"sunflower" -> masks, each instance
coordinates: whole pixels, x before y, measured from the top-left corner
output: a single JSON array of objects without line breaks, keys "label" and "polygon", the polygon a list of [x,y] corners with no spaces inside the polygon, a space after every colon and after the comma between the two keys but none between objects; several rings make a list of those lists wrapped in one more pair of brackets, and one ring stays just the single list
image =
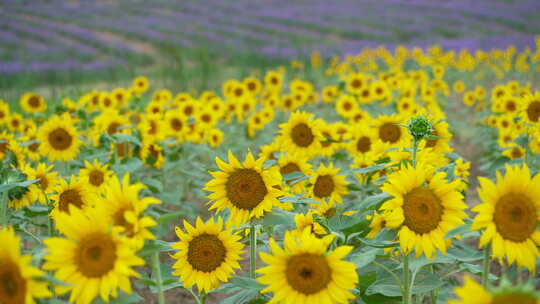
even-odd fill
[{"label": "sunflower", "polygon": [[501,261],[505,256],[509,264],[516,262],[520,266],[524,266],[534,272],[536,264],[536,260],[540,255],[537,247],[540,243],[540,232],[537,228],[540,217],[540,174],[532,178],[529,169],[526,165],[522,167],[506,165],[506,173],[503,177],[498,171],[496,184],[487,178],[479,177],[480,185],[478,192],[482,202],[471,210],[478,213],[474,219],[472,229],[485,229],[480,239],[479,247],[485,247],[489,242],[492,246],[493,256]]},{"label": "sunflower", "polygon": [[18,145],[16,140],[14,140],[13,135],[7,131],[3,131],[0,135],[0,159],[3,159],[8,151],[14,152],[14,151],[18,150]]},{"label": "sunflower", "polygon": [[116,110],[118,101],[110,94],[106,92],[102,92],[99,98],[100,102],[99,106],[102,111]]},{"label": "sunflower", "polygon": [[253,77],[246,77],[243,82],[247,90],[250,94],[254,95],[258,94],[261,90],[262,86],[260,81],[257,78]]},{"label": "sunflower", "polygon": [[320,148],[323,139],[322,135],[317,127],[313,114],[299,111],[300,112],[294,112],[290,117],[288,122],[280,125],[280,140],[283,146],[283,148],[292,153],[298,153],[308,157],[316,154]]},{"label": "sunflower", "polygon": [[41,204],[47,204],[47,196],[53,194],[54,188],[59,182],[58,172],[52,171],[54,167],[53,165],[48,165],[45,163],[38,163],[35,168],[26,163],[21,170],[27,175],[27,179],[30,180],[37,179],[38,182],[29,186],[28,189],[32,194],[33,200],[37,200]]},{"label": "sunflower", "polygon": [[211,147],[215,149],[216,148],[223,142],[224,134],[220,129],[216,128],[212,128],[206,132],[205,133],[205,137],[206,141],[209,145]]},{"label": "sunflower", "polygon": [[514,97],[510,96],[512,97],[507,97],[502,100],[502,111],[506,114],[514,115],[518,113],[518,111],[522,108],[521,99],[516,98],[518,97]]},{"label": "sunflower", "polygon": [[259,257],[268,265],[256,271],[262,275],[256,279],[262,284],[267,286],[261,293],[273,292],[273,297],[268,303],[284,303],[288,304],[299,303],[347,303],[355,297],[350,291],[359,282],[355,264],[342,260],[354,248],[350,246],[340,246],[328,253],[328,248],[335,236],[329,235],[319,239],[306,228],[298,238],[288,231],[285,235],[284,250],[271,237],[269,243],[272,254],[261,252]]},{"label": "sunflower", "polygon": [[69,301],[79,304],[90,304],[99,294],[104,301],[108,302],[110,297],[116,298],[118,289],[130,294],[132,291],[129,277],[139,277],[138,273],[134,271],[133,267],[144,265],[144,260],[136,256],[127,239],[119,235],[118,230],[110,228],[110,223],[96,209],[90,208],[84,211],[72,207],[71,214],[63,213],[58,214],[56,225],[65,238],[55,237],[49,238],[43,241],[48,250],[48,254],[44,257],[45,261],[42,269],[55,271],[55,277],[69,285],[65,286],[56,286],[55,289],[58,294],[64,294],[71,291]]},{"label": "sunflower", "polygon": [[338,99],[335,106],[336,108],[336,112],[342,117],[346,119],[350,119],[354,113],[358,110],[359,110],[359,107],[356,100],[353,96],[344,94],[342,94]]},{"label": "sunflower", "polygon": [[273,206],[278,202],[277,198],[282,194],[280,190],[273,187],[281,185],[281,177],[277,171],[263,169],[264,158],[254,159],[253,155],[249,151],[243,164],[238,161],[233,154],[229,151],[228,157],[229,164],[216,157],[216,162],[221,171],[209,172],[214,178],[207,183],[204,189],[212,193],[207,197],[211,199],[212,206],[208,209],[215,209],[219,212],[226,208],[230,209],[231,213],[230,221],[234,225],[239,225],[248,221],[253,218],[258,218],[264,215],[264,212],[270,212]]},{"label": "sunflower", "polygon": [[14,113],[12,113],[7,119],[7,125],[10,131],[14,132],[19,132],[23,130],[24,123],[24,119],[23,118],[20,114]]},{"label": "sunflower", "polygon": [[21,97],[20,102],[21,106],[25,112],[32,114],[37,113],[41,113],[45,111],[47,106],[43,97],[33,93],[26,93]]},{"label": "sunflower", "polygon": [[[421,141],[420,145],[420,149],[426,148],[431,149],[435,152],[441,154],[447,153],[452,151],[452,148],[449,143],[452,138],[452,134],[449,131],[449,126],[447,122],[443,121],[439,121],[433,125],[433,132],[429,135],[436,137],[432,139],[428,139],[424,141]],[[434,119],[435,121],[438,119]]]},{"label": "sunflower", "polygon": [[323,163],[319,167],[313,174],[309,181],[312,186],[309,194],[314,200],[323,201],[326,199],[330,202],[342,203],[342,196],[349,194],[348,193],[348,183],[343,175],[339,175],[339,168],[334,168],[334,166],[331,162],[327,168]]},{"label": "sunflower", "polygon": [[156,141],[160,141],[164,139],[166,135],[164,122],[163,118],[161,114],[148,114],[143,117],[141,122],[139,123],[138,128],[144,141],[150,141],[154,142]]},{"label": "sunflower", "polygon": [[398,115],[379,115],[373,122],[375,125],[378,138],[384,143],[395,147],[398,146],[410,146],[409,142],[411,141],[411,138],[405,129],[400,126],[400,124],[404,123],[405,119]]},{"label": "sunflower", "polygon": [[81,209],[85,210],[90,209],[87,207],[94,207],[95,200],[95,196],[87,182],[72,176],[68,182],[63,179],[59,179],[57,184],[53,188],[54,195],[52,195],[50,199],[54,201],[54,208],[51,212],[51,217],[57,220],[59,214],[64,213],[70,214],[75,209]]},{"label": "sunflower", "polygon": [[187,133],[189,125],[187,117],[185,117],[182,111],[178,110],[173,110],[171,111],[167,111],[164,118],[165,132],[167,136],[171,136],[176,138],[177,142],[180,143],[184,141],[185,134]]},{"label": "sunflower", "polygon": [[123,175],[122,181],[116,176],[111,177],[105,187],[103,199],[97,201],[96,207],[101,215],[109,219],[107,221],[121,228],[121,232],[131,239],[134,248],[139,249],[143,247],[145,240],[155,239],[154,235],[147,229],[157,224],[152,218],[143,214],[147,207],[152,204],[160,204],[158,199],[149,197],[139,198],[140,192],[147,187],[140,183],[130,184],[130,174]]},{"label": "sunflower", "polygon": [[47,283],[37,278],[44,276],[45,273],[31,265],[32,256],[28,255],[21,255],[20,249],[21,239],[15,233],[12,227],[4,227],[0,229],[0,242],[2,245],[0,248],[0,303],[12,303],[31,304],[36,303],[35,298],[50,298],[52,295],[47,287]]},{"label": "sunflower", "polygon": [[345,82],[346,90],[353,94],[360,95],[363,89],[368,89],[369,91],[368,85],[368,81],[366,76],[362,74],[349,74]]},{"label": "sunflower", "polygon": [[340,148],[342,144],[337,140],[339,136],[336,129],[334,125],[326,123],[323,119],[317,119],[316,124],[322,136],[321,142],[320,143],[320,147],[318,155],[328,157],[333,155],[336,149]]},{"label": "sunflower", "polygon": [[140,94],[146,92],[149,88],[149,82],[147,78],[143,76],[142,76],[135,78],[133,81],[133,89],[136,93]]},{"label": "sunflower", "polygon": [[296,214],[294,218],[296,229],[291,232],[296,236],[300,237],[304,230],[307,229],[313,234],[320,237],[327,234],[326,229],[321,225],[315,221],[313,216],[315,212],[311,211],[305,214],[301,213]]},{"label": "sunflower", "polygon": [[525,149],[521,147],[516,145],[512,145],[510,148],[506,149],[502,152],[502,154],[512,160],[517,159],[521,159],[525,157]]},{"label": "sunflower", "polygon": [[529,94],[523,99],[521,111],[521,116],[524,121],[531,124],[537,124],[540,120],[540,92],[536,92],[535,94]]},{"label": "sunflower", "polygon": [[334,85],[330,85],[323,88],[322,95],[323,101],[327,103],[331,103],[332,102],[337,98],[339,90],[338,86]]},{"label": "sunflower", "polygon": [[378,150],[377,145],[377,138],[374,129],[364,124],[355,124],[351,129],[352,140],[347,144],[347,149],[349,153],[353,158],[361,156],[368,154],[374,154]]},{"label": "sunflower", "polygon": [[92,164],[86,160],[84,161],[85,167],[79,171],[79,179],[87,182],[88,186],[97,193],[101,193],[105,185],[107,185],[110,179],[114,172],[108,169],[108,164],[100,164],[95,158]]},{"label": "sunflower", "polygon": [[450,230],[462,224],[467,215],[464,211],[467,207],[463,201],[463,196],[458,190],[460,183],[458,179],[448,183],[445,179],[447,175],[443,172],[433,173],[434,169],[421,164],[415,168],[407,166],[396,172],[389,175],[388,180],[382,187],[382,191],[390,194],[393,198],[385,202],[381,207],[387,227],[391,229],[399,229],[398,236],[402,251],[408,253],[415,249],[417,258],[424,253],[429,259],[437,248],[446,254],[447,245],[444,240],[445,234]]},{"label": "sunflower", "polygon": [[540,304],[540,298],[536,292],[522,288],[517,287],[505,288],[497,288],[500,290],[491,292],[485,289],[473,279],[469,276],[465,276],[463,285],[454,289],[456,296],[460,299],[456,300],[449,300],[447,304],[509,304],[513,303],[526,304]]},{"label": "sunflower", "polygon": [[47,156],[50,161],[62,160],[67,161],[73,160],[79,152],[79,149],[82,143],[78,136],[78,134],[72,121],[68,116],[61,116],[54,115],[41,126],[38,131],[38,138],[40,142],[40,149],[42,149],[42,154]]},{"label": "sunflower", "polygon": [[370,231],[366,236],[368,238],[375,238],[380,231],[384,228],[386,227],[386,222],[385,218],[383,214],[379,214],[376,210],[373,215],[374,216],[366,216],[367,219],[371,221],[369,225]]},{"label": "sunflower", "polygon": [[273,142],[267,145],[263,145],[259,147],[260,151],[259,153],[259,157],[264,159],[265,161],[270,160],[277,160],[276,155],[280,154],[281,148],[281,143],[278,141],[273,141]]},{"label": "sunflower", "polygon": [[[301,173],[306,176],[310,176],[312,172],[312,167],[305,158],[299,155],[290,153],[285,153],[280,156],[278,163],[279,171],[283,179],[287,175],[295,172]],[[289,181],[283,180],[289,186],[291,191],[298,194],[304,191],[306,182],[305,180],[298,180],[294,179]]]},{"label": "sunflower", "polygon": [[233,234],[231,230],[224,230],[222,217],[218,217],[217,222],[211,219],[204,223],[199,216],[194,227],[184,220],[184,226],[185,232],[176,226],[175,232],[180,240],[171,247],[179,251],[172,256],[176,261],[173,267],[174,270],[173,275],[178,275],[186,288],[190,288],[196,284],[200,292],[208,292],[218,287],[221,282],[226,282],[231,278],[234,273],[234,269],[240,269],[239,261],[243,252],[244,245],[240,241],[242,237],[237,234]]},{"label": "sunflower", "polygon": [[7,120],[10,115],[10,111],[9,104],[5,103],[4,101],[0,99],[0,125],[4,125],[7,121]]}]

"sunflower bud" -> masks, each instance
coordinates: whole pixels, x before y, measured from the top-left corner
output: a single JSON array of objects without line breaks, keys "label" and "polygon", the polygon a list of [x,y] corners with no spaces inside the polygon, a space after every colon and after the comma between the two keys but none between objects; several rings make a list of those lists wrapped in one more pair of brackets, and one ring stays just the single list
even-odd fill
[{"label": "sunflower bud", "polygon": [[418,116],[413,118],[408,122],[407,127],[409,131],[409,133],[413,136],[416,141],[419,141],[425,138],[431,134],[432,134],[433,130],[433,125],[428,119],[421,115]]}]

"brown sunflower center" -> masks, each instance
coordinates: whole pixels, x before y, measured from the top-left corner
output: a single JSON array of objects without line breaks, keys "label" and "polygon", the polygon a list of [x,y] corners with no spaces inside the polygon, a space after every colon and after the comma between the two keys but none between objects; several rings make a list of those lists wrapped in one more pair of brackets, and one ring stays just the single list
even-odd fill
[{"label": "brown sunflower center", "polygon": [[537,302],[534,296],[532,295],[520,292],[509,292],[511,293],[507,293],[494,296],[492,300],[491,299],[491,304],[533,304],[537,303]]},{"label": "brown sunflower center", "polygon": [[343,105],[344,110],[346,111],[350,111],[352,108],[352,104],[349,102],[345,102]]},{"label": "brown sunflower center", "polygon": [[173,130],[178,131],[182,130],[183,126],[183,124],[181,120],[177,118],[172,118],[170,122],[170,125]]},{"label": "brown sunflower center", "polygon": [[357,151],[364,153],[370,151],[371,145],[371,141],[369,137],[365,136],[359,138],[356,144]]},{"label": "brown sunflower center", "polygon": [[[432,148],[436,146],[437,142],[438,139],[428,139],[427,138],[425,147],[428,148]],[[432,130],[434,131],[429,135],[434,136],[438,136],[438,134],[436,130]]]},{"label": "brown sunflower center", "polygon": [[33,143],[29,145],[28,148],[30,151],[35,152],[39,149],[40,144],[38,143]]},{"label": "brown sunflower center", "polygon": [[316,197],[322,198],[330,196],[334,190],[335,186],[334,182],[331,176],[329,175],[323,175],[318,177],[314,185],[313,192]]},{"label": "brown sunflower center", "polygon": [[514,112],[517,108],[516,103],[512,100],[511,100],[506,103],[506,110],[509,112]]},{"label": "brown sunflower center", "polygon": [[49,182],[45,174],[41,175],[38,175],[37,177],[39,180],[39,184],[42,189],[45,190],[48,188]]},{"label": "brown sunflower center", "polygon": [[8,150],[8,146],[9,144],[7,139],[0,139],[0,141],[4,141],[2,142],[0,142],[0,152],[4,152]]},{"label": "brown sunflower center", "polygon": [[314,136],[311,129],[307,124],[303,123],[300,123],[295,126],[292,129],[291,135],[293,142],[297,145],[301,147],[307,147],[311,145],[314,140]]},{"label": "brown sunflower center", "polygon": [[516,242],[523,242],[534,233],[537,223],[537,217],[535,205],[530,198],[522,194],[510,193],[501,197],[497,202],[495,206],[494,219],[495,225],[497,230],[504,239]]},{"label": "brown sunflower center", "polygon": [[404,196],[404,200],[403,207],[405,220],[404,223],[408,228],[417,233],[420,234],[428,233],[436,228],[439,224],[442,218],[443,212],[443,208],[440,199],[429,188],[423,187],[418,187],[413,189]]},{"label": "brown sunflower center", "polygon": [[116,249],[116,244],[113,239],[109,235],[102,233],[94,233],[82,239],[79,244],[75,254],[75,259],[78,269],[84,276],[92,278],[98,278],[103,276],[110,272],[113,268],[117,259]]},{"label": "brown sunflower center", "polygon": [[93,185],[94,186],[98,187],[102,185],[104,181],[105,177],[103,172],[99,170],[95,170],[95,169],[91,171],[89,175],[89,183]]},{"label": "brown sunflower center", "polygon": [[82,208],[84,204],[81,195],[78,190],[74,189],[68,189],[60,194],[59,198],[58,205],[59,210],[64,212],[69,213],[69,206],[72,205],[78,208]]},{"label": "brown sunflower center", "polygon": [[186,116],[191,116],[193,112],[193,107],[191,106],[187,106],[183,109],[185,110],[183,111]]},{"label": "brown sunflower center", "polygon": [[261,175],[253,169],[238,169],[230,174],[226,184],[226,192],[227,196],[233,205],[240,209],[249,210],[253,209],[263,201],[268,192],[266,185]]},{"label": "brown sunflower center", "polygon": [[38,108],[40,105],[40,101],[39,97],[35,96],[31,96],[28,101],[29,106],[33,108]]},{"label": "brown sunflower center", "polygon": [[227,251],[223,243],[216,235],[206,234],[202,234],[195,237],[189,242],[187,258],[190,265],[195,269],[204,272],[211,272],[218,268],[225,260]]},{"label": "brown sunflower center", "polygon": [[280,168],[280,173],[283,175],[289,174],[295,172],[301,172],[300,168],[297,164],[290,162],[284,166]]},{"label": "brown sunflower center", "polygon": [[529,120],[533,122],[538,122],[540,117],[540,101],[533,101],[527,108],[527,110],[526,110]]},{"label": "brown sunflower center", "polygon": [[70,148],[72,144],[73,140],[73,138],[65,129],[61,128],[57,128],[48,135],[48,139],[51,146],[56,150],[65,150]]},{"label": "brown sunflower center", "polygon": [[351,86],[356,89],[357,88],[358,88],[362,86],[362,81],[359,79],[353,79],[351,83]]},{"label": "brown sunflower center", "polygon": [[116,122],[114,122],[110,124],[109,125],[107,129],[107,133],[110,135],[112,135],[118,132],[118,130],[121,126],[122,125]]},{"label": "brown sunflower center", "polygon": [[522,151],[518,148],[513,148],[511,152],[511,158],[513,159],[517,159],[522,157],[523,155]]},{"label": "brown sunflower center", "polygon": [[255,83],[253,82],[248,82],[247,85],[248,90],[251,91],[255,91],[257,87]]},{"label": "brown sunflower center", "polygon": [[289,284],[292,288],[301,293],[307,295],[314,294],[326,288],[330,282],[332,277],[332,271],[325,257],[319,255],[309,254],[301,254],[290,257],[287,262],[286,271],[286,277]]},{"label": "brown sunflower center", "polygon": [[385,123],[378,129],[380,139],[384,142],[395,143],[401,138],[401,130],[399,126],[393,123]]},{"label": "brown sunflower center", "polygon": [[335,207],[331,207],[333,208],[329,208],[326,212],[324,212],[323,216],[328,219],[332,218],[337,213],[337,209]]},{"label": "brown sunflower center", "polygon": [[211,116],[207,114],[203,114],[201,117],[201,120],[206,123],[212,122],[211,121]]},{"label": "brown sunflower center", "polygon": [[128,237],[133,237],[135,232],[133,224],[128,222],[125,218],[125,213],[128,211],[132,211],[128,208],[119,208],[113,215],[114,226],[119,226],[124,228],[126,233]]},{"label": "brown sunflower center", "polygon": [[8,260],[4,260],[0,265],[0,303],[25,303],[25,298],[26,294],[27,284],[26,280],[22,276],[19,267],[13,262]]}]

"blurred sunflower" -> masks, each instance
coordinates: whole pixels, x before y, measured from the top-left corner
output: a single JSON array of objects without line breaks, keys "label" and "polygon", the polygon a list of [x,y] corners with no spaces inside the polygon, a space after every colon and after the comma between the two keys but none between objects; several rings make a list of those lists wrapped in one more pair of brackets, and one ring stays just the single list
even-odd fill
[{"label": "blurred sunflower", "polygon": [[133,81],[133,88],[136,93],[140,94],[146,92],[149,88],[149,82],[147,78],[143,76],[142,76],[135,78]]},{"label": "blurred sunflower", "polygon": [[309,157],[315,155],[320,148],[320,143],[323,138],[318,128],[315,120],[313,114],[305,112],[293,112],[287,123],[280,124],[280,136],[279,140],[281,141],[283,148],[292,153],[298,153]]},{"label": "blurred sunflower", "polygon": [[229,151],[229,164],[216,157],[216,163],[221,171],[209,172],[214,177],[206,185],[203,189],[212,193],[208,196],[212,205],[209,209],[219,212],[226,208],[231,210],[231,215],[230,222],[234,225],[239,225],[248,221],[253,218],[258,218],[263,216],[265,212],[270,212],[273,206],[278,202],[277,198],[282,194],[280,190],[273,187],[281,185],[281,177],[278,172],[263,169],[264,158],[255,159],[250,151],[242,165],[230,151]]},{"label": "blurred sunflower", "polygon": [[212,128],[205,133],[205,137],[206,141],[209,145],[211,147],[215,149],[216,148],[223,142],[224,134],[220,129],[216,128]]},{"label": "blurred sunflower", "polygon": [[0,242],[2,245],[0,248],[0,303],[13,304],[32,304],[36,303],[35,299],[40,298],[50,298],[52,295],[47,286],[47,282],[38,279],[46,274],[31,264],[32,256],[28,255],[21,255],[20,249],[21,247],[21,239],[15,233],[12,227],[0,227]]},{"label": "blurred sunflower", "polygon": [[532,178],[529,169],[525,164],[521,167],[507,165],[504,177],[498,170],[496,184],[487,178],[479,177],[480,185],[478,192],[482,203],[476,206],[471,210],[478,213],[473,220],[472,230],[484,229],[478,246],[483,247],[491,243],[493,256],[501,261],[506,257],[509,264],[516,262],[521,267],[526,267],[534,273],[536,266],[536,260],[540,257],[540,253],[537,247],[540,243],[540,232],[537,228],[540,218],[540,174]]},{"label": "blurred sunflower", "polygon": [[54,165],[48,165],[45,163],[38,163],[35,167],[28,164],[25,164],[22,168],[22,172],[24,172],[29,180],[36,179],[38,180],[38,182],[29,186],[28,189],[32,194],[35,201],[36,200],[42,204],[47,204],[47,197],[53,194],[54,188],[59,182],[58,172],[53,171]]},{"label": "blurred sunflower", "polygon": [[95,195],[89,187],[87,182],[72,176],[69,181],[69,182],[61,178],[59,179],[57,184],[53,188],[54,194],[50,197],[54,202],[54,208],[51,212],[51,217],[58,221],[58,215],[64,213],[70,214],[75,209],[80,209],[84,210],[91,209],[90,207],[94,207],[95,199]]},{"label": "blurred sunflower", "polygon": [[91,163],[86,160],[84,162],[85,168],[80,169],[78,179],[85,181],[90,188],[97,193],[102,193],[104,186],[108,184],[110,179],[114,174],[114,172],[108,169],[109,164],[100,164],[97,159],[93,159],[95,160]]},{"label": "blurred sunflower", "polygon": [[130,277],[140,277],[133,267],[144,265],[144,260],[136,256],[134,250],[130,248],[128,240],[119,235],[117,229],[111,229],[110,224],[96,209],[90,208],[84,211],[73,207],[71,214],[63,213],[57,214],[56,227],[66,238],[54,237],[43,240],[49,253],[44,256],[45,262],[42,269],[54,271],[56,278],[69,285],[55,286],[55,291],[59,294],[70,292],[69,301],[79,304],[90,304],[98,295],[107,303],[111,297],[116,299],[119,289],[131,295],[131,288]]},{"label": "blurred sunflower", "polygon": [[233,234],[231,230],[224,230],[222,217],[218,217],[217,223],[212,218],[204,224],[199,216],[196,221],[195,227],[191,226],[188,222],[184,221],[184,226],[185,232],[176,226],[175,232],[180,240],[171,247],[179,251],[172,256],[177,262],[172,266],[174,270],[173,275],[177,275],[187,288],[197,285],[199,292],[208,292],[218,287],[220,283],[228,281],[234,275],[234,269],[240,269],[239,260],[240,262],[244,246],[240,241],[242,237],[237,234]]},{"label": "blurred sunflower", "polygon": [[519,286],[513,287],[506,287],[502,288],[500,287],[496,290],[491,292],[485,289],[473,279],[466,274],[463,285],[454,289],[455,294],[460,299],[456,300],[449,300],[447,304],[509,304],[513,303],[526,304],[540,304],[540,298],[537,292],[528,288]]},{"label": "blurred sunflower", "polygon": [[328,167],[323,164],[320,164],[319,168],[315,171],[310,179],[311,188],[309,194],[312,198],[319,201],[324,201],[326,198],[329,202],[342,203],[342,196],[349,194],[348,193],[348,183],[343,175],[339,175],[339,168],[334,168],[332,162]]},{"label": "blurred sunflower", "polygon": [[404,118],[398,115],[379,115],[373,122],[375,126],[378,137],[382,142],[395,147],[410,146],[411,138],[404,128],[400,126],[405,120]]},{"label": "blurred sunflower", "polygon": [[0,99],[0,125],[4,125],[7,121],[7,120],[10,115],[10,111],[9,104]]},{"label": "blurred sunflower", "polygon": [[40,96],[34,93],[26,93],[21,97],[20,102],[21,106],[23,110],[27,113],[33,114],[36,113],[41,113],[45,111],[47,106],[44,99]]},{"label": "blurred sunflower", "polygon": [[285,153],[280,156],[278,163],[279,171],[284,181],[293,193],[300,193],[304,191],[306,182],[304,179],[299,181],[295,179],[288,181],[284,179],[286,175],[296,172],[300,173],[306,176],[310,176],[312,172],[312,167],[307,161],[304,157],[290,153]]},{"label": "blurred sunflower", "polygon": [[258,269],[258,273],[263,274],[256,279],[262,284],[267,286],[261,293],[273,292],[273,297],[268,303],[284,303],[288,304],[299,303],[347,303],[355,297],[350,290],[354,288],[358,282],[358,277],[355,264],[342,260],[353,248],[352,246],[340,246],[328,253],[328,248],[335,236],[329,235],[319,239],[311,233],[309,229],[305,229],[299,237],[295,237],[292,233],[286,231],[283,250],[271,237],[269,241],[272,254],[261,252],[260,257],[268,266]]},{"label": "blurred sunflower", "polygon": [[535,124],[539,122],[540,118],[540,92],[535,92],[537,93],[527,95],[523,99],[521,111],[521,116],[524,121],[531,124]]},{"label": "blurred sunflower", "polygon": [[79,152],[79,149],[82,144],[81,140],[78,137],[78,133],[72,121],[69,117],[65,116],[59,117],[61,116],[54,115],[47,120],[38,130],[38,138],[40,142],[40,149],[42,149],[42,154],[47,156],[50,161],[54,161],[58,160],[67,161],[73,160]]}]

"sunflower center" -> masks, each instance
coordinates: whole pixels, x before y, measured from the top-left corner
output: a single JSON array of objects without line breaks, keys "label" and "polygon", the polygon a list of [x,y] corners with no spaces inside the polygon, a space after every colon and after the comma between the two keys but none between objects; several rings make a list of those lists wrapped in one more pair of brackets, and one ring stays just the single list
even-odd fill
[{"label": "sunflower center", "polygon": [[436,228],[442,219],[443,209],[440,199],[429,188],[423,187],[418,187],[413,189],[404,196],[404,202],[403,206],[405,219],[404,223],[408,228],[417,233],[420,234],[428,233]]},{"label": "sunflower center", "polygon": [[521,154],[523,154],[520,149],[516,148],[514,148],[513,150],[512,148],[511,155],[512,159],[522,158],[520,157],[524,156]]},{"label": "sunflower center", "polygon": [[201,118],[202,121],[206,123],[207,123],[211,122],[211,118],[210,115],[206,114],[203,114]]},{"label": "sunflower center", "polygon": [[510,193],[500,197],[495,206],[494,220],[497,230],[504,239],[516,242],[523,242],[534,233],[537,223],[537,218],[536,209],[533,202],[526,196],[522,194]]},{"label": "sunflower center", "polygon": [[507,293],[494,296],[491,302],[491,304],[533,304],[537,303],[535,297],[529,294],[524,293],[520,292],[509,292],[511,293]]},{"label": "sunflower center", "polygon": [[68,189],[60,194],[58,204],[59,210],[64,212],[69,213],[69,206],[72,205],[78,208],[83,208],[81,207],[85,204],[84,203],[80,194],[78,190],[74,189]]},{"label": "sunflower center", "polygon": [[513,100],[506,102],[506,107],[507,111],[512,112],[514,112],[516,109],[516,104]]},{"label": "sunflower center", "polygon": [[125,214],[127,211],[131,211],[130,209],[126,208],[120,208],[120,209],[116,211],[113,215],[113,219],[115,227],[116,226],[124,227],[127,234],[129,238],[134,236],[134,228],[133,224],[128,222],[125,218]]},{"label": "sunflower center", "polygon": [[323,175],[318,177],[314,185],[314,187],[313,192],[316,197],[322,198],[330,196],[334,190],[335,184],[334,186],[334,181],[330,175]]},{"label": "sunflower center", "polygon": [[102,185],[104,181],[104,173],[98,170],[92,170],[89,175],[89,182],[94,186],[98,187]]},{"label": "sunflower center", "polygon": [[21,275],[19,267],[14,263],[10,261],[3,261],[0,265],[0,303],[24,303],[25,299],[27,284],[26,286],[26,281]]},{"label": "sunflower center", "polygon": [[317,293],[327,287],[331,280],[332,272],[324,256],[309,254],[301,254],[293,256],[287,261],[286,272],[286,277],[289,284],[291,286],[300,293],[308,295]]},{"label": "sunflower center", "polygon": [[399,126],[393,123],[384,123],[379,129],[379,136],[383,142],[395,143],[400,140],[401,134],[401,130]]},{"label": "sunflower center", "polygon": [[331,207],[333,208],[329,208],[326,212],[324,212],[323,216],[328,219],[332,218],[335,214],[336,216],[337,211],[335,207]]},{"label": "sunflower center", "polygon": [[301,171],[298,165],[294,163],[290,162],[291,163],[288,163],[284,166],[280,168],[280,173],[283,175],[289,174],[295,172],[301,172]]},{"label": "sunflower center", "polygon": [[193,112],[193,107],[189,106],[188,106],[184,109],[184,113],[186,116],[190,116]]},{"label": "sunflower center", "polygon": [[[427,138],[425,147],[428,148],[432,148],[436,146],[437,142],[438,139],[428,139]],[[438,136],[438,134],[436,130],[432,130],[434,131],[429,135],[432,136]]]},{"label": "sunflower center", "polygon": [[526,110],[529,120],[533,122],[538,122],[540,117],[540,101],[533,101],[527,108],[527,110]]},{"label": "sunflower center", "polygon": [[29,98],[28,103],[30,107],[34,108],[38,108],[40,105],[40,101],[38,97],[37,96],[33,96]]},{"label": "sunflower center", "polygon": [[114,267],[117,258],[116,251],[116,245],[110,236],[102,233],[96,233],[88,236],[80,241],[80,242],[75,255],[75,260],[79,270],[84,276],[92,278],[102,277],[111,271]]},{"label": "sunflower center", "polygon": [[354,88],[358,88],[362,86],[362,82],[358,79],[354,79],[351,83],[351,86]]},{"label": "sunflower center", "polygon": [[240,209],[249,210],[253,209],[263,201],[268,192],[264,181],[259,173],[253,169],[238,169],[230,174],[226,184],[226,192],[227,196],[233,205]]},{"label": "sunflower center", "polygon": [[73,139],[72,137],[65,129],[61,128],[57,128],[48,135],[48,139],[51,146],[56,150],[65,150],[69,148],[72,144]]},{"label": "sunflower center", "polygon": [[369,151],[371,147],[371,141],[369,137],[365,136],[359,138],[356,144],[357,151],[364,153]]},{"label": "sunflower center", "polygon": [[114,122],[110,124],[107,129],[107,133],[110,135],[112,135],[118,132],[118,128],[122,125],[116,122]]},{"label": "sunflower center", "polygon": [[307,147],[313,143],[314,137],[312,131],[310,127],[304,123],[300,123],[298,124],[292,128],[291,136],[295,144],[301,147]]},{"label": "sunflower center", "polygon": [[39,184],[42,189],[45,190],[48,188],[49,182],[46,176],[47,175],[38,175],[37,177],[39,180]]},{"label": "sunflower center", "polygon": [[223,243],[216,235],[206,234],[202,234],[195,237],[189,242],[188,251],[188,256],[187,258],[190,265],[195,269],[204,272],[211,272],[218,268],[225,260],[227,251]]},{"label": "sunflower center", "polygon": [[29,145],[28,148],[30,151],[35,152],[37,151],[40,145],[39,143],[33,143]]},{"label": "sunflower center", "polygon": [[173,118],[170,122],[170,125],[172,129],[176,131],[180,131],[183,127],[183,124],[181,120],[177,118]]}]

